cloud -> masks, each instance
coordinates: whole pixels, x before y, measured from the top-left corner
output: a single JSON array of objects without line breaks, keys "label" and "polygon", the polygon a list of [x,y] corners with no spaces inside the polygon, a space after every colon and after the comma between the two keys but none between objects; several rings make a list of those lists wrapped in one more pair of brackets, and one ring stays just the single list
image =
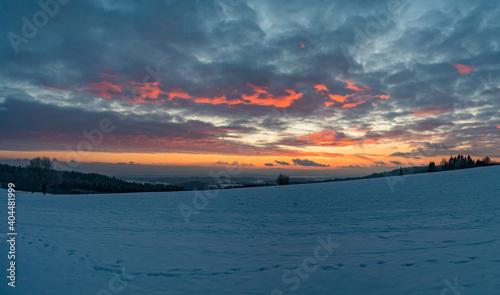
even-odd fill
[{"label": "cloud", "polygon": [[337,168],[365,168],[364,166],[356,165],[350,165],[346,166],[337,166]]},{"label": "cloud", "polygon": [[465,75],[465,74],[469,74],[476,68],[474,67],[457,63],[453,63],[453,65],[457,70],[460,74]]},{"label": "cloud", "polygon": [[234,161],[230,163],[228,162],[222,161],[218,161],[214,163],[216,164],[214,165],[230,166],[238,166],[239,164],[238,162]]},{"label": "cloud", "polygon": [[236,161],[230,162],[220,161],[218,161],[214,163],[216,166],[253,166],[253,164],[249,163],[240,163]]},{"label": "cloud", "polygon": [[412,130],[421,132],[424,131],[433,131],[433,130],[442,126],[451,126],[455,124],[446,120],[435,119],[433,118],[427,119],[426,117],[426,119],[419,121],[417,121],[413,124],[407,126],[407,128],[409,128]]},{"label": "cloud", "polygon": [[389,155],[389,156],[394,157],[400,157],[407,158],[420,159],[424,157],[448,156],[454,154],[462,153],[464,152],[456,149],[455,148],[456,145],[460,145],[460,143],[455,144],[451,143],[443,144],[439,144],[424,142],[426,143],[422,143],[422,146],[412,150],[411,152],[396,152]]},{"label": "cloud", "polygon": [[271,167],[276,165],[272,164],[273,163],[266,163],[263,165],[267,166],[271,166]]},{"label": "cloud", "polygon": [[[288,143],[299,145],[306,145],[329,146],[333,146],[342,147],[355,145],[366,144],[376,144],[378,139],[379,138],[373,137],[357,137],[349,136],[342,132],[337,130],[330,130],[321,132],[305,135],[292,140],[289,140]],[[285,144],[287,141],[284,141]]]},{"label": "cloud", "polygon": [[411,110],[410,116],[420,117],[424,117],[442,114],[445,113],[454,111],[454,109],[453,108],[441,109],[431,109],[423,108],[425,109]]},{"label": "cloud", "polygon": [[404,164],[402,162],[396,161],[388,161],[391,163],[397,166],[401,166]]},{"label": "cloud", "polygon": [[292,159],[292,162],[296,165],[303,166],[320,167],[330,167],[330,165],[320,164],[310,160],[306,159],[300,160],[302,159]]},{"label": "cloud", "polygon": [[285,161],[281,161],[275,160],[276,163],[280,165],[284,165],[287,166],[291,164]]},{"label": "cloud", "polygon": [[396,152],[389,155],[391,157],[412,157],[416,154],[412,152]]},{"label": "cloud", "polygon": [[391,98],[385,94],[379,95],[373,94],[371,88],[366,86],[358,86],[357,83],[348,80],[344,80],[346,85],[341,93],[347,92],[347,94],[330,93],[330,92],[326,86],[321,84],[314,85],[315,91],[316,93],[320,93],[325,99],[324,105],[328,107],[334,105],[340,106],[342,108],[353,108],[358,106],[367,102],[367,100],[376,101],[376,99],[381,99],[383,100]]},{"label": "cloud", "polygon": [[372,166],[377,167],[383,167],[388,166],[388,164],[382,161],[374,161],[372,164]]}]

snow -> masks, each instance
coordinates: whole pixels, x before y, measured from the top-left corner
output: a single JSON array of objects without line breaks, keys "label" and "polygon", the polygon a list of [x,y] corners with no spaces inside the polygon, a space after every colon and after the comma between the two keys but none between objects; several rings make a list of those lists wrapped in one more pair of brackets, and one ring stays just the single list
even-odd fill
[{"label": "snow", "polygon": [[[500,166],[454,171],[340,182],[224,190],[216,191],[197,215],[190,216],[188,225],[180,212],[179,205],[193,206],[194,192],[147,193],[113,195],[46,195],[17,192],[17,277],[15,289],[7,286],[6,270],[0,285],[0,294],[233,294],[500,294]],[[0,225],[7,233],[7,190],[0,190],[5,208],[0,210]],[[2,242],[0,248],[0,265],[7,269],[8,243]],[[330,240],[335,244],[326,250],[322,246]]]}]

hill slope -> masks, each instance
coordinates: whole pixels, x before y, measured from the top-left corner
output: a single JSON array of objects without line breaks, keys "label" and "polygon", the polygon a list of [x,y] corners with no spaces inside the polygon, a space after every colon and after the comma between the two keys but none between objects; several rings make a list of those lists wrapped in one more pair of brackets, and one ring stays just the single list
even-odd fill
[{"label": "hill slope", "polygon": [[[47,195],[18,193],[17,213],[18,223],[17,265],[19,270],[15,294],[289,294],[403,294],[451,294],[455,291],[465,294],[498,294],[500,285],[500,166],[473,169],[351,181],[216,191],[205,200],[200,192],[143,193],[118,195]],[[190,215],[188,225],[178,208],[194,208],[193,201],[198,201],[198,214]],[[13,294],[7,285],[5,280],[0,286],[0,294]],[[7,230],[6,207],[0,214]],[[6,255],[2,254],[0,260],[2,267],[8,264]],[[0,253],[8,253],[7,244],[1,243]],[[6,199],[7,191],[0,190]]]}]

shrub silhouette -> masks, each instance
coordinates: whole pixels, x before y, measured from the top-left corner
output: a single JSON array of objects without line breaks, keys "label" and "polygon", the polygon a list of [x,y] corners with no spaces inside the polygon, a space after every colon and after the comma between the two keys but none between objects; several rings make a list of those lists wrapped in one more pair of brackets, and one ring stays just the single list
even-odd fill
[{"label": "shrub silhouette", "polygon": [[288,175],[280,173],[276,181],[277,184],[280,185],[285,185],[289,184],[290,179]]}]

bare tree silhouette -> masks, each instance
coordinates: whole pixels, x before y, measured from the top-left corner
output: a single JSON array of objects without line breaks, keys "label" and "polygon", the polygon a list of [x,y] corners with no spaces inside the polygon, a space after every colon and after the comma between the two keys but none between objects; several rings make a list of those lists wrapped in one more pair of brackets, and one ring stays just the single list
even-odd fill
[{"label": "bare tree silhouette", "polygon": [[285,185],[289,184],[290,179],[289,175],[284,174],[280,173],[276,181],[277,184],[280,185]]},{"label": "bare tree silhouette", "polygon": [[27,168],[29,172],[30,177],[40,186],[44,195],[46,194],[47,187],[54,182],[55,178],[55,172],[53,169],[53,164],[52,160],[46,157],[38,157],[31,160]]}]

